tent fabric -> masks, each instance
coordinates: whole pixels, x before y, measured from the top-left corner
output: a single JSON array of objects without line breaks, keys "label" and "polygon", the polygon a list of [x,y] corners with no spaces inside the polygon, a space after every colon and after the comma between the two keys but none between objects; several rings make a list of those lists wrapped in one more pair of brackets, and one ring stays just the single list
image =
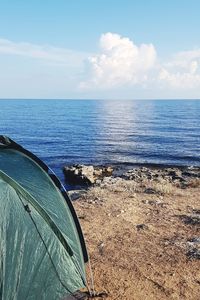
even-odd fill
[{"label": "tent fabric", "polygon": [[29,152],[23,151],[19,148],[10,146],[9,139],[4,139],[5,145],[0,144],[0,245],[0,299],[5,300],[13,299],[18,300],[28,299],[29,300],[37,299],[46,300],[62,299],[80,289],[86,287],[86,279],[84,262],[86,261],[86,249],[79,223],[71,204],[70,200],[67,201],[45,169],[33,157],[29,156]]}]

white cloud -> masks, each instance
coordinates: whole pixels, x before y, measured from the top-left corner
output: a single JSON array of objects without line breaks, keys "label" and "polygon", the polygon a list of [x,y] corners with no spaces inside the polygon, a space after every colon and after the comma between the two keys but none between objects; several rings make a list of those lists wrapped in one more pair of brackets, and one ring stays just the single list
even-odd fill
[{"label": "white cloud", "polygon": [[47,60],[47,61],[56,63],[63,64],[77,65],[85,59],[88,54],[82,53],[77,51],[73,51],[68,49],[55,47],[47,45],[39,45],[28,43],[22,42],[18,42],[18,43],[5,39],[0,38],[0,54],[12,55],[16,55],[28,57],[36,59]]},{"label": "white cloud", "polygon": [[164,82],[164,87],[166,87],[168,86],[175,89],[183,89],[183,90],[187,89],[191,89],[200,87],[200,74],[197,74],[192,71],[194,70],[190,71],[181,73],[179,72],[173,72],[175,73],[170,72],[165,69],[162,69],[159,75],[159,79],[163,84]]},{"label": "white cloud", "polygon": [[200,74],[199,70],[200,56],[200,50],[196,50],[192,51],[186,51],[178,53],[173,57],[171,61],[163,64],[160,71],[158,76],[158,80],[164,87],[168,86],[170,88],[182,90],[200,88]]},{"label": "white cloud", "polygon": [[136,87],[153,89],[158,90],[164,90],[168,89],[180,91],[183,90],[200,89],[200,70],[199,66],[200,62],[200,49],[179,52],[171,57],[167,62],[157,58],[156,48],[151,44],[146,44],[136,45],[133,41],[126,37],[123,37],[118,34],[108,32],[102,35],[100,39],[100,53],[87,58],[87,73],[85,74],[85,78],[80,84],[81,90],[111,90],[115,88],[127,87],[129,89]]},{"label": "white cloud", "polygon": [[88,89],[99,88],[108,89],[125,85],[132,85],[144,83],[148,80],[148,74],[150,70],[154,68],[156,61],[156,50],[152,44],[143,44],[139,46],[135,45],[129,38],[120,36],[120,35],[112,33],[101,34],[100,43],[101,53],[88,58],[89,72],[89,78],[81,83],[80,87],[84,89]]}]

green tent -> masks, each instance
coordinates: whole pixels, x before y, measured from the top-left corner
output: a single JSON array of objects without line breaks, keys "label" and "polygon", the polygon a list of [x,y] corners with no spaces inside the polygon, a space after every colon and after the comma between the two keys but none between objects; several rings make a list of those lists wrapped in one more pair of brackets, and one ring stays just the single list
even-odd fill
[{"label": "green tent", "polygon": [[88,261],[88,257],[83,235],[76,214],[69,198],[65,190],[57,178],[41,160],[31,153],[23,148],[12,140],[4,136],[0,136],[0,299],[5,300],[43,300],[76,299],[71,295],[80,289],[86,287],[86,276],[84,263]]}]

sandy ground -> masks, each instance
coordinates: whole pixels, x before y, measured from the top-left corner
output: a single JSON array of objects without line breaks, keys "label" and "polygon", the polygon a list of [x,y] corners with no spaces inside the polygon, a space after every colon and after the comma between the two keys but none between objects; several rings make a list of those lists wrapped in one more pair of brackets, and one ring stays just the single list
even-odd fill
[{"label": "sandy ground", "polygon": [[137,184],[133,181],[127,181],[119,180],[119,182],[91,188],[88,192],[74,203],[77,212],[83,229],[91,259],[92,268],[94,273],[95,289],[99,291],[107,291],[108,295],[107,299],[141,300],[187,299],[200,300],[200,183],[185,189],[164,182],[158,186],[154,185],[154,190],[149,192],[147,183]]}]

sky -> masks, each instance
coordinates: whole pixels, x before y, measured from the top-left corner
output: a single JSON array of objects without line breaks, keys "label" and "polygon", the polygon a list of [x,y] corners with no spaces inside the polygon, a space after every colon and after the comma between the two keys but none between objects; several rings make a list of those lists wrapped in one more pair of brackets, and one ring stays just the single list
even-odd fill
[{"label": "sky", "polygon": [[200,37],[199,33],[200,23],[200,0],[194,0],[55,0],[0,0],[0,98],[95,99],[191,99],[200,98]]}]

